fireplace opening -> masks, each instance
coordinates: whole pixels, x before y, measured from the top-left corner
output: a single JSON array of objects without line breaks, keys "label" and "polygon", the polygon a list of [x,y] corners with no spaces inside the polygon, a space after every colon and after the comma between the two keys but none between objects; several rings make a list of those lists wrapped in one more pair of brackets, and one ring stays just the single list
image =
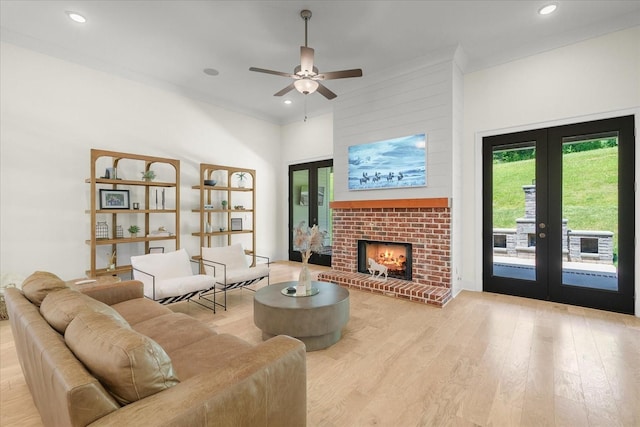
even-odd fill
[{"label": "fireplace opening", "polygon": [[410,243],[388,242],[362,240],[358,240],[358,272],[362,273],[371,274],[369,270],[369,259],[373,260],[376,264],[381,265],[387,268],[387,277],[395,278],[412,281],[412,246]]}]

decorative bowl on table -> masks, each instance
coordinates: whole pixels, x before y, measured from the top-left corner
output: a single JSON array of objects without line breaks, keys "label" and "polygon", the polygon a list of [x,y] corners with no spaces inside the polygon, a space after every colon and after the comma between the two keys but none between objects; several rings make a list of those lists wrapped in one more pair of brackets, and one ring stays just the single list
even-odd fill
[{"label": "decorative bowl on table", "polygon": [[213,186],[214,186],[218,183],[216,182],[218,181],[210,179],[208,180],[204,180],[204,185]]}]

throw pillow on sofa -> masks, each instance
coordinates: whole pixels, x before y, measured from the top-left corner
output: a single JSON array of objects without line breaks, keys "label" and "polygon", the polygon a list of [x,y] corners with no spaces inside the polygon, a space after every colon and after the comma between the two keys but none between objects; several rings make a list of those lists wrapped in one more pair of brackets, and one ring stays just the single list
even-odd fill
[{"label": "throw pillow on sofa", "polygon": [[179,383],[170,359],[162,347],[151,339],[123,325],[112,316],[100,312],[82,311],[69,324],[64,335],[66,344],[76,356],[113,396],[122,406],[131,403],[171,387]]},{"label": "throw pillow on sofa", "polygon": [[81,311],[85,310],[104,313],[110,315],[119,321],[125,326],[130,326],[127,322],[116,310],[109,306],[76,290],[68,289],[64,289],[59,291],[50,293],[44,298],[40,307],[40,313],[50,325],[60,333],[64,334],[69,324]]},{"label": "throw pillow on sofa", "polygon": [[26,298],[36,306],[40,306],[44,298],[46,297],[48,293],[67,288],[66,283],[54,274],[48,272],[36,271],[28,277],[25,280],[22,284],[22,291]]}]

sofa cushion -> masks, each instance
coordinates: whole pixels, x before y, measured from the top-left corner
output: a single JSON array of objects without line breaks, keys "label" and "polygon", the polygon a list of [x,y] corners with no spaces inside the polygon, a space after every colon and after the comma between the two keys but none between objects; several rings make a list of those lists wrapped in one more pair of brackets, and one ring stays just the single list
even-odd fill
[{"label": "sofa cushion", "polygon": [[201,340],[212,335],[216,335],[215,331],[202,322],[194,318],[183,313],[172,313],[167,314],[134,324],[133,329],[157,342],[168,354],[177,349]]},{"label": "sofa cushion", "polygon": [[44,298],[51,292],[67,288],[66,283],[56,275],[52,273],[40,271],[36,271],[28,277],[22,284],[22,291],[27,299],[36,306],[40,306]]},{"label": "sofa cushion", "polygon": [[169,356],[158,344],[149,338],[125,326],[113,317],[100,312],[82,311],[71,322],[65,332],[65,342],[76,356],[116,399],[122,406],[131,403],[171,387],[179,383]]},{"label": "sofa cushion", "polygon": [[167,314],[174,312],[167,307],[149,299],[145,298],[137,298],[114,304],[110,306],[123,316],[132,327],[138,323]]},{"label": "sofa cushion", "polygon": [[240,338],[229,334],[216,334],[168,352],[170,356],[177,373],[183,381],[200,374],[204,371],[213,371],[221,369],[233,360],[237,358],[243,353],[251,350],[253,346]]},{"label": "sofa cushion", "polygon": [[124,324],[123,325],[128,326],[126,320],[115,310],[109,306],[80,292],[70,289],[63,289],[59,291],[50,293],[44,298],[40,307],[40,312],[50,325],[60,333],[63,334],[69,324],[81,311],[86,310],[99,312],[110,315]]}]

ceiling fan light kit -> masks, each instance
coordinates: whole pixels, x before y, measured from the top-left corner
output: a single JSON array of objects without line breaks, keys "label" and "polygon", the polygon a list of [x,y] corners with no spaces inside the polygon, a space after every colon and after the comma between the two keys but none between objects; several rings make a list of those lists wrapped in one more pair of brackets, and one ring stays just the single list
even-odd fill
[{"label": "ceiling fan light kit", "polygon": [[304,78],[295,81],[294,84],[295,88],[301,93],[306,95],[312,93],[316,91],[319,85],[317,81],[312,80],[308,78]]},{"label": "ceiling fan light kit", "polygon": [[248,68],[252,71],[292,78],[294,82],[273,95],[275,96],[282,96],[294,89],[305,95],[313,93],[317,91],[329,100],[338,96],[320,82],[326,80],[356,77],[362,77],[362,69],[355,69],[338,71],[323,73],[319,73],[318,68],[314,66],[314,49],[308,47],[307,28],[308,22],[312,15],[311,11],[307,10],[303,10],[299,13],[305,23],[305,45],[300,47],[300,65],[296,66],[293,73],[288,73],[253,67]]}]

